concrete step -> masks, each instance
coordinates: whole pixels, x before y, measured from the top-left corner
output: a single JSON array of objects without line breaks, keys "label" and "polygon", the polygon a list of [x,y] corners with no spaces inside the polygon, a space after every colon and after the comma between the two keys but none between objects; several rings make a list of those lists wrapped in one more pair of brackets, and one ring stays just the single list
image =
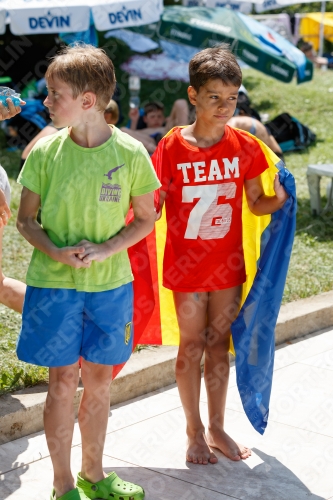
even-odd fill
[{"label": "concrete step", "polygon": [[[174,368],[178,348],[174,346],[161,346],[157,347],[149,347],[133,354],[123,369],[113,382],[111,386],[111,405],[121,403],[150,392],[167,386],[175,382]],[[39,431],[43,429],[43,409],[47,393],[47,384],[22,390],[0,397],[0,444],[8,442]],[[333,326],[333,291],[315,296],[281,306],[276,329],[276,345],[299,338],[325,328]],[[83,388],[79,387],[77,391],[74,404],[76,413]]]}]

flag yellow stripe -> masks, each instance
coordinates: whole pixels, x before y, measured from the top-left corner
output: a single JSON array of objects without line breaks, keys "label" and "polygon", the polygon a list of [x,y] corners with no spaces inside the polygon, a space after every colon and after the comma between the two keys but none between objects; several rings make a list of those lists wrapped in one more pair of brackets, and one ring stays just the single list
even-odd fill
[{"label": "flag yellow stripe", "polygon": [[[260,256],[261,244],[261,237],[263,233],[269,225],[271,221],[271,215],[259,216],[255,216],[250,210],[246,198],[245,192],[243,189],[242,212],[242,222],[243,244],[246,273],[246,281],[243,285],[242,289],[241,306],[243,305],[253,284],[254,279],[257,271],[257,263]],[[267,196],[272,196],[275,194],[273,186],[273,183],[276,172],[278,172],[276,165],[280,160],[264,143],[248,132],[251,137],[258,142],[266,158],[269,167],[260,175],[264,191]],[[230,346],[230,352],[235,355],[233,343],[231,337]]]},{"label": "flag yellow stripe", "polygon": [[165,210],[164,208],[161,219],[156,224],[157,259],[158,263],[159,294],[160,304],[161,327],[162,337],[162,345],[179,345],[179,332],[174,304],[172,291],[163,287],[162,285],[163,269],[163,259],[166,235],[166,223]]},{"label": "flag yellow stripe", "polygon": [[[244,190],[243,192],[242,216],[243,244],[247,279],[243,286],[241,304],[242,306],[253,283],[257,268],[257,262],[260,256],[260,251],[261,237],[263,233],[269,225],[271,221],[271,215],[256,217],[249,209]],[[264,143],[250,133],[248,133],[260,146],[266,158],[269,167],[260,175],[265,195],[272,196],[275,194],[273,184],[275,175],[278,170],[276,165],[280,160]]]}]

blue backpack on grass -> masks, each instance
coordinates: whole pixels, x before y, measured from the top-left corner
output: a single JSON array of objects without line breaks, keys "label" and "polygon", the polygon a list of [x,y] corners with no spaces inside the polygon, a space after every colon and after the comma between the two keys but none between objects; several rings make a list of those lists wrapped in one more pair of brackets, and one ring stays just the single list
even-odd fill
[{"label": "blue backpack on grass", "polygon": [[292,151],[303,150],[314,142],[316,141],[316,136],[310,129],[288,113],[282,113],[276,117],[271,121],[266,123],[265,125],[279,144],[283,152]]}]

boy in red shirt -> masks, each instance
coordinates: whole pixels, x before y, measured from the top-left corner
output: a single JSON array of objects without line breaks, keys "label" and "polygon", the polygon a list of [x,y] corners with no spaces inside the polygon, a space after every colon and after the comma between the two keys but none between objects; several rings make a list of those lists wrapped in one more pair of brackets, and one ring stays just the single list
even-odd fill
[{"label": "boy in red shirt", "polygon": [[[257,216],[273,213],[282,207],[288,196],[276,175],[274,182],[275,195],[268,197],[264,193],[259,175],[269,166],[259,144],[246,132],[228,127],[227,123],[234,113],[236,107],[238,91],[242,81],[242,74],[235,58],[226,45],[200,51],[189,64],[190,82],[188,93],[189,100],[196,108],[196,122],[185,128],[175,128],[161,141],[153,157],[153,161],[162,184],[160,195],[160,206],[166,203],[167,235],[164,259],[163,285],[173,291],[180,333],[180,344],[176,367],[176,375],[179,391],[187,422],[188,449],[186,458],[190,462],[202,464],[217,463],[217,458],[210,448],[217,448],[232,460],[246,459],[252,454],[248,448],[235,442],[224,430],[224,419],[229,370],[230,325],[238,314],[242,285],[246,279],[242,240],[242,196],[244,188],[250,210]],[[201,374],[200,361],[204,352],[205,356],[204,375],[208,400],[209,424],[206,432],[200,416],[199,403]]]}]

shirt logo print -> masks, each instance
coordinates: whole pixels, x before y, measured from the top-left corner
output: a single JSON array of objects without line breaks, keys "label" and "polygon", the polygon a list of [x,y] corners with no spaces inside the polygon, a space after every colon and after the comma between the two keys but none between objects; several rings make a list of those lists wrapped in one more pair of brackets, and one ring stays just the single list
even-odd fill
[{"label": "shirt logo print", "polygon": [[112,169],[106,174],[103,175],[106,176],[107,176],[109,180],[112,180],[112,174],[116,172],[119,169],[125,165],[126,164],[122,164],[122,165],[116,167]]},{"label": "shirt logo print", "polygon": [[[113,184],[107,183],[107,184],[103,182],[102,185],[100,193],[99,201],[108,202],[115,202],[119,203],[121,198],[121,186],[118,184]],[[117,166],[109,171],[108,173],[104,174],[105,177],[106,175],[111,182],[112,179],[112,174],[114,173],[125,165],[125,162],[124,164]]]},{"label": "shirt logo print", "polygon": [[121,198],[121,186],[117,184],[111,185],[113,184],[106,184],[102,183],[101,191],[100,194],[99,201],[110,202],[115,202],[119,203]]}]

